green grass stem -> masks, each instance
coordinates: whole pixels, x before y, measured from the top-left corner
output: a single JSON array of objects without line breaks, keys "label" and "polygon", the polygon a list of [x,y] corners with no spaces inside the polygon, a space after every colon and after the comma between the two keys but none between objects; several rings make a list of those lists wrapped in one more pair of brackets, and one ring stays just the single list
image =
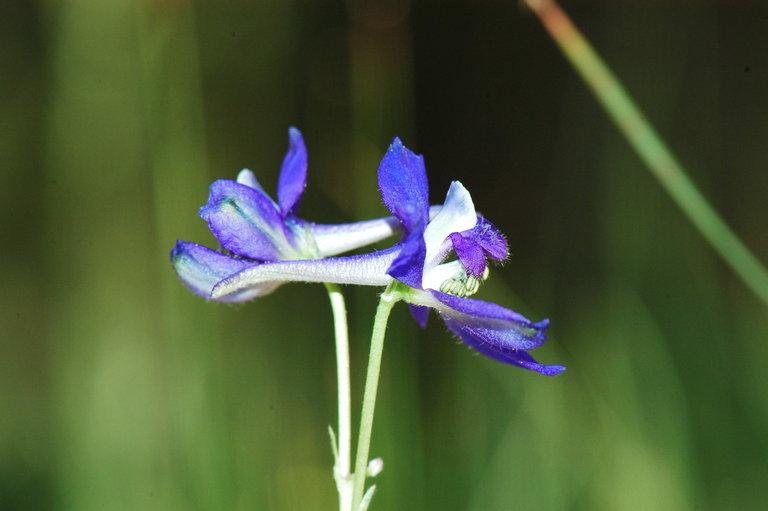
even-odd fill
[{"label": "green grass stem", "polygon": [[638,155],[681,209],[702,235],[742,280],[764,303],[768,306],[768,272],[765,268],[722,219],[689,178],[683,168],[636,105],[617,78],[606,65],[587,40],[555,1],[544,1],[527,0],[527,3],[538,16],[544,26],[582,78],[589,86],[609,116],[614,121]]}]

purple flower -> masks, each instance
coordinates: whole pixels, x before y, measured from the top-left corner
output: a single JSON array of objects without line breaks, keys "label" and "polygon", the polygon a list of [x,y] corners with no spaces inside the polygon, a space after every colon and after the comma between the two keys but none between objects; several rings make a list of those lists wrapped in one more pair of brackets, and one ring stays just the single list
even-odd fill
[{"label": "purple flower", "polygon": [[[172,264],[177,274],[187,287],[200,296],[211,299],[211,291],[218,282],[243,270],[255,268],[267,262],[321,258],[338,254],[384,239],[399,231],[399,221],[392,217],[349,224],[327,225],[310,223],[296,217],[295,212],[306,184],[307,154],[302,136],[297,128],[289,128],[289,149],[283,161],[278,183],[277,202],[273,201],[258,182],[253,172],[247,169],[241,171],[235,180],[217,180],[211,185],[207,203],[200,210],[200,216],[207,221],[210,229],[221,245],[222,253],[191,242],[178,241],[171,253]],[[264,285],[245,288],[215,299],[227,302],[244,301],[266,293],[280,285],[282,281],[274,281]]]},{"label": "purple flower", "polygon": [[285,281],[323,282],[383,286],[399,281],[398,291],[401,298],[410,304],[412,315],[420,325],[425,326],[429,309],[435,309],[450,330],[465,343],[482,354],[499,361],[548,375],[560,374],[566,367],[539,364],[526,352],[539,346],[545,341],[548,320],[533,323],[518,313],[495,304],[471,298],[488,276],[487,259],[502,260],[508,256],[506,240],[491,223],[476,213],[470,194],[459,181],[452,182],[441,210],[430,212],[426,173],[422,157],[405,148],[399,139],[395,138],[379,166],[379,186],[385,204],[402,225],[403,235],[401,242],[386,250],[355,256],[273,262],[244,268],[214,285],[210,296],[217,300],[237,299],[248,294],[264,294]]}]

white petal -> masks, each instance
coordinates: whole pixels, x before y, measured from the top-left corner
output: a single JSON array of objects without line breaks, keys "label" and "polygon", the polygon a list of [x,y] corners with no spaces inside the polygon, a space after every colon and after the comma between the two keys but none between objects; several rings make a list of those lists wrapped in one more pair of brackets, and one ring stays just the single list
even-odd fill
[{"label": "white petal", "polygon": [[446,263],[431,267],[424,272],[422,282],[423,289],[431,289],[440,290],[442,283],[459,273],[464,271],[463,265],[458,261],[451,261],[453,262]]},{"label": "white petal", "polygon": [[248,169],[242,169],[238,174],[236,181],[240,184],[244,185],[257,190],[263,193],[267,197],[271,197],[263,188],[260,184],[252,171]]},{"label": "white petal", "polygon": [[473,228],[477,222],[477,216],[471,196],[464,186],[458,181],[453,181],[449,189],[443,208],[429,223],[425,231],[424,236],[427,251],[425,261],[425,273],[434,265],[440,263],[445,254],[441,254],[444,241],[449,234],[463,231]]},{"label": "white petal", "polygon": [[442,204],[440,205],[434,205],[430,206],[429,211],[429,217],[430,221],[436,217],[438,213],[442,210],[443,206]]}]

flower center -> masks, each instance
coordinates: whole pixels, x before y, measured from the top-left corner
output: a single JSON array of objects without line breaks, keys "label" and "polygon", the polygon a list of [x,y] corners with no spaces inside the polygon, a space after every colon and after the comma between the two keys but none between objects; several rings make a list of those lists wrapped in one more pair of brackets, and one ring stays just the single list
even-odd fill
[{"label": "flower center", "polygon": [[463,266],[453,276],[443,281],[439,287],[439,291],[444,293],[462,297],[466,297],[474,295],[479,289],[481,283],[489,278],[489,270],[487,265],[480,279],[470,273],[469,274]]}]

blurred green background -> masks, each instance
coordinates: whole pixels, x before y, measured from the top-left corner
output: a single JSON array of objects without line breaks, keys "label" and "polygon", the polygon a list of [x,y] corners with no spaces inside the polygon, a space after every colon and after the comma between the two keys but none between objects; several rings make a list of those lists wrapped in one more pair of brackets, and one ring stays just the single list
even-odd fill
[{"label": "blurred green background", "polygon": [[[0,510],[331,510],[337,507],[326,427],[335,423],[335,370],[330,310],[322,286],[291,285],[242,307],[208,303],[185,290],[169,268],[168,253],[177,237],[212,245],[213,239],[196,213],[211,181],[249,167],[273,191],[290,124],[302,128],[310,154],[309,183],[300,216],[313,221],[340,222],[384,215],[375,182],[377,163],[394,134],[426,157],[433,202],[441,202],[450,180],[462,179],[480,210],[508,235],[513,254],[478,296],[552,322],[550,342],[535,353],[539,361],[570,366],[560,377],[548,378],[486,360],[455,342],[437,318],[422,332],[398,305],[387,337],[372,453],[385,459],[374,510],[763,510],[768,500],[768,315],[765,308],[713,253],[626,145],[532,15],[513,1],[368,1],[11,0],[0,5],[0,166],[0,263]],[[717,209],[764,263],[768,263],[766,215],[768,148],[768,6],[761,2],[564,2],[564,6],[624,82]],[[354,404],[358,409],[377,290],[346,288],[352,337]]]}]

